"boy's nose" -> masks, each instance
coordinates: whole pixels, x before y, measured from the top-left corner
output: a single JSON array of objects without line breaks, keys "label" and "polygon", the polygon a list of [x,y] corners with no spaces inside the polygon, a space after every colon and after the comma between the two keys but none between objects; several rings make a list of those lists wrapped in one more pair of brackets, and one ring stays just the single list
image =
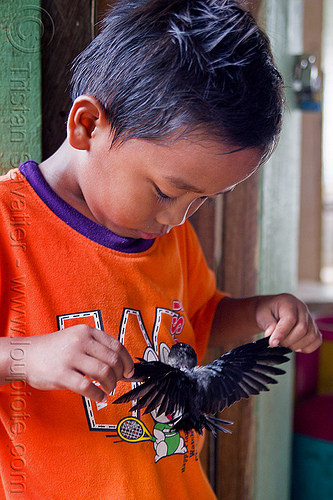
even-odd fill
[{"label": "boy's nose", "polygon": [[183,224],[185,220],[195,213],[201,205],[205,202],[207,198],[197,198],[190,203],[185,205],[180,203],[177,203],[170,207],[166,208],[158,214],[157,219],[160,224],[168,226],[175,226]]}]

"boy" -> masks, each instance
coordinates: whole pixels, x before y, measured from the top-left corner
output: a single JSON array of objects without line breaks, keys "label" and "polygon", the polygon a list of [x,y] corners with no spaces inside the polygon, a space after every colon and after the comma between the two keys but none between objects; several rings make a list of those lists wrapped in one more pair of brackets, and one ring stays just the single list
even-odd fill
[{"label": "boy", "polygon": [[214,277],[207,267],[193,231],[186,220],[205,201],[229,190],[253,173],[274,148],[280,129],[283,102],[281,77],[274,66],[267,41],[250,16],[232,0],[139,0],[121,3],[107,15],[103,31],[75,61],[72,85],[73,105],[68,118],[67,140],[53,156],[39,165],[30,160],[1,180],[1,363],[1,452],[2,498],[21,492],[24,498],[87,499],[215,499],[199,464],[194,433],[175,433],[167,415],[128,414],[128,405],[112,405],[112,400],[128,390],[135,357],[166,360],[171,343],[180,340],[193,345],[201,361],[207,345],[240,340],[264,330],[272,345],[280,344],[309,353],[322,342],[305,305],[290,295],[233,299],[216,290]]}]

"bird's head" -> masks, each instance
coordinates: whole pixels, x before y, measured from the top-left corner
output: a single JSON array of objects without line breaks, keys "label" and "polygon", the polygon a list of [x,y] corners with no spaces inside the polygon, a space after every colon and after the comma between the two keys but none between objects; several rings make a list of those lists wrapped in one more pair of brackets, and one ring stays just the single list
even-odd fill
[{"label": "bird's head", "polygon": [[184,343],[178,342],[171,347],[168,359],[168,364],[173,367],[178,368],[188,368],[186,369],[194,368],[197,364],[197,356],[193,348],[189,345]]}]

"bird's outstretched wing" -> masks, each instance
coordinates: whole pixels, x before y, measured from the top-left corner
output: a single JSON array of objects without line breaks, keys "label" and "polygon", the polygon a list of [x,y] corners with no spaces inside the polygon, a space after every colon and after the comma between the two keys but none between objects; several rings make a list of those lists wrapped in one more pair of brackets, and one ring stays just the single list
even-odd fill
[{"label": "bird's outstretched wing", "polygon": [[251,395],[256,395],[263,391],[269,391],[268,384],[276,384],[277,381],[274,377],[285,373],[285,371],[275,366],[290,361],[286,355],[292,350],[281,346],[269,347],[269,338],[262,338],[260,340],[237,347],[226,353],[214,361],[204,366],[199,366],[194,369],[197,379],[199,391],[201,395],[200,409],[204,413],[213,414],[224,409],[243,398],[247,398]]},{"label": "bird's outstretched wing", "polygon": [[278,382],[272,377],[286,373],[281,369],[275,366],[290,360],[286,355],[291,350],[280,346],[274,347],[269,347],[268,338],[264,338],[257,341],[237,347],[205,366],[198,366],[186,370],[172,367],[159,361],[148,362],[143,360],[135,364],[135,372],[132,380],[144,382],[113,402],[117,404],[136,400],[136,404],[132,406],[131,411],[145,408],[145,414],[157,409],[157,415],[164,413],[173,415],[182,414],[175,424],[177,430],[183,429],[188,430],[192,428],[200,432],[204,426],[210,430],[225,430],[219,425],[222,421],[209,416],[221,411],[235,402],[254,394],[269,390],[267,386]]},{"label": "bird's outstretched wing", "polygon": [[165,363],[158,361],[153,361],[149,362],[143,359],[139,359],[140,362],[134,364],[135,371],[131,380],[143,382],[143,383],[116,399],[113,403],[118,404],[128,402],[132,400],[137,400],[136,404],[131,407],[131,411],[145,408],[145,413],[149,413],[158,407],[158,415],[164,413],[168,414],[183,413],[187,402],[187,397],[184,397],[184,391],[195,391],[195,381],[191,381],[187,373],[177,368],[172,367]]}]

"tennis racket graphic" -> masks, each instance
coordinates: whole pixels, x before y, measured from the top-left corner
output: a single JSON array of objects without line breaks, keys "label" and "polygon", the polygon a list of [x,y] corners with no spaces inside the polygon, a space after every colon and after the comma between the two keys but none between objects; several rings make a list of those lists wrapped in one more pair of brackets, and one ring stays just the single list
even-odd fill
[{"label": "tennis racket graphic", "polygon": [[134,417],[126,417],[119,422],[117,426],[117,435],[108,435],[105,437],[114,437],[118,436],[124,441],[133,443],[137,443],[143,441],[148,441],[153,439],[151,434],[144,424],[138,419]]}]

